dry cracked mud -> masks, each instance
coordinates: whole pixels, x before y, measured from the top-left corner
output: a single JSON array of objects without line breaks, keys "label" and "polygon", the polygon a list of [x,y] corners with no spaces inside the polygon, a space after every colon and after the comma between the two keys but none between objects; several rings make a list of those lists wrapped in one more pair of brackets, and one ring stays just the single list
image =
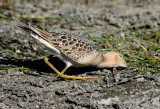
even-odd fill
[{"label": "dry cracked mud", "polygon": [[82,76],[86,71],[88,75],[96,76],[100,77],[93,81],[69,80],[67,81],[63,79],[56,77],[57,76],[44,62],[44,57],[47,56],[50,58],[50,62],[54,64],[60,71],[66,65],[58,59],[54,57],[40,46],[38,46],[37,50],[34,50],[34,41],[20,30],[17,26],[19,23],[16,18],[26,18],[28,22],[34,23],[49,31],[66,31],[81,35],[85,37],[91,36],[96,37],[100,36],[104,33],[111,33],[115,31],[124,31],[128,29],[141,29],[146,28],[152,30],[158,30],[160,27],[160,0],[92,0],[88,7],[85,0],[68,0],[64,1],[64,4],[56,0],[19,0],[11,1],[11,5],[2,0],[0,3],[0,14],[1,18],[0,23],[0,109],[78,109],[151,109],[160,109],[160,73],[154,73],[143,71],[141,66],[137,67],[130,66],[124,69],[120,68],[116,71],[112,69],[99,69],[90,67],[84,68],[69,68],[66,73],[67,74],[78,76]]}]

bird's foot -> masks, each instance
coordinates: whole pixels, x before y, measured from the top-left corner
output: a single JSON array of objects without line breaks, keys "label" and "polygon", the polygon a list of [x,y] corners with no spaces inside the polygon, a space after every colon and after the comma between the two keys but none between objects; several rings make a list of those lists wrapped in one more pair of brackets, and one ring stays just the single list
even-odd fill
[{"label": "bird's foot", "polygon": [[83,77],[79,77],[75,76],[65,75],[64,73],[67,69],[67,67],[66,67],[61,71],[63,72],[59,72],[48,60],[50,59],[46,58],[44,60],[46,64],[52,68],[58,75],[57,77],[60,77],[66,79],[76,79],[81,80],[94,79],[99,78],[97,77],[89,77],[91,76],[87,77],[86,74],[88,73],[85,73]]},{"label": "bird's foot", "polygon": [[57,76],[62,78],[69,79],[75,79],[82,80],[93,79],[97,79],[99,77],[93,77],[91,76],[87,77],[86,74],[88,73],[85,73],[84,76],[80,77],[77,76],[73,76],[61,74]]}]

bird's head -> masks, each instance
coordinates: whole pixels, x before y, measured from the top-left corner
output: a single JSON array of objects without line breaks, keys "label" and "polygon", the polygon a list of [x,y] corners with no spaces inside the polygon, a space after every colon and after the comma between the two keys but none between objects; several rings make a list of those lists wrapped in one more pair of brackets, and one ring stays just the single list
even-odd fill
[{"label": "bird's head", "polygon": [[124,60],[123,57],[123,55],[117,52],[109,52],[105,54],[103,54],[104,58],[101,63],[96,66],[99,68],[103,68],[112,67],[110,68],[115,67],[127,67],[127,65]]}]

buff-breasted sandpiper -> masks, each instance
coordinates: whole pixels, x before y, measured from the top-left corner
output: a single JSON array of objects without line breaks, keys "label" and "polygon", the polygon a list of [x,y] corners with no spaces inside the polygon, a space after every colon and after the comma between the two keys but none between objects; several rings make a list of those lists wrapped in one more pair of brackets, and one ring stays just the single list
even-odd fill
[{"label": "buff-breasted sandpiper", "polygon": [[25,24],[19,27],[29,34],[31,36],[37,41],[38,41],[45,46],[46,49],[60,59],[66,64],[66,66],[61,72],[56,69],[48,60],[48,58],[46,58],[44,59],[46,64],[50,66],[58,75],[58,76],[62,78],[73,79],[77,79],[84,80],[98,78],[96,77],[87,77],[85,73],[83,77],[81,77],[66,75],[64,73],[68,68],[72,66],[77,67],[82,67],[93,66],[98,68],[117,67],[127,67],[127,65],[124,60],[122,55],[120,53],[116,52],[112,52],[104,53],[101,51],[93,44],[87,39],[86,39],[81,36],[71,34],[64,32],[59,33],[57,32],[48,32],[40,29],[35,26],[22,22]]}]

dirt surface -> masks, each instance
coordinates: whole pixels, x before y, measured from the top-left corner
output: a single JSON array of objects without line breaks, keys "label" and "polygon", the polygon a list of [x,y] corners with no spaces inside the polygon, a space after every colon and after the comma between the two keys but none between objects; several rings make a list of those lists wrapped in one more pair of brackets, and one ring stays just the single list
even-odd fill
[{"label": "dirt surface", "polygon": [[[128,29],[141,29],[146,28],[150,30],[155,31],[160,28],[160,0],[91,0],[91,3],[87,7],[85,0],[67,0],[63,3],[59,1],[55,0],[15,0],[10,4],[3,1],[0,2],[0,14],[1,18],[0,23],[0,109],[22,109],[20,108],[33,109],[76,109],[89,109],[87,108],[94,109],[160,109],[160,73],[154,73],[143,70],[141,66],[137,67],[130,66],[124,70],[120,68],[116,70],[110,69],[99,69],[90,67],[84,68],[69,68],[66,73],[67,74],[77,76],[82,76],[86,71],[89,76],[98,76],[99,78],[93,81],[70,80],[66,80],[56,77],[57,75],[44,62],[44,57],[48,56],[50,60],[48,60],[60,70],[64,68],[64,63],[54,57],[40,46],[37,47],[37,50],[34,49],[34,41],[20,30],[17,26],[19,23],[16,18],[26,18],[26,20],[40,26],[48,31],[65,31],[82,35],[84,37],[100,37],[103,33],[107,33],[111,34],[116,31],[122,31],[121,34],[115,37],[119,37]],[[157,50],[158,57],[160,56],[160,52]]]}]

